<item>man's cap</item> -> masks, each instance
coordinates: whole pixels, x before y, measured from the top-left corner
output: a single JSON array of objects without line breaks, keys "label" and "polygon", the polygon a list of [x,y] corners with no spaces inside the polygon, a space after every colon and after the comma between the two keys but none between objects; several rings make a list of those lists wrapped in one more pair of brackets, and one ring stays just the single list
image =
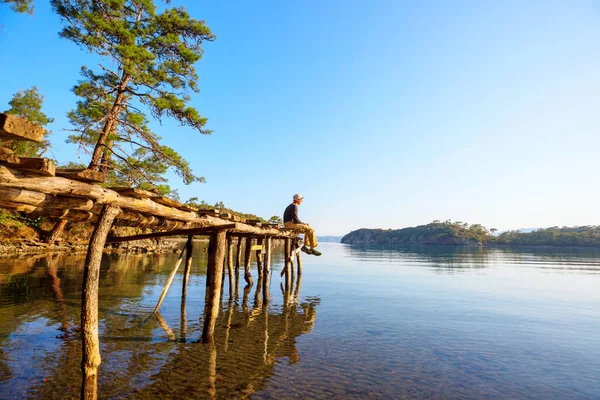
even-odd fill
[{"label": "man's cap", "polygon": [[293,199],[295,201],[301,199],[303,199],[303,196],[300,194],[294,194]]}]

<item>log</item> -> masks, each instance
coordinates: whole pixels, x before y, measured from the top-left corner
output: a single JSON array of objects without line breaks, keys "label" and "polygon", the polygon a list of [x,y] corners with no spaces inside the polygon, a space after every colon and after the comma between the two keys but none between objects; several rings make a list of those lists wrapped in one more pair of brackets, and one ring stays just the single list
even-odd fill
[{"label": "log", "polygon": [[180,210],[187,211],[197,211],[197,208],[195,208],[182,204],[167,197],[161,196],[155,196],[151,197],[151,199],[156,202],[163,205],[175,208]]},{"label": "log", "polygon": [[104,208],[96,225],[90,240],[84,267],[81,313],[82,345],[82,388],[81,397],[85,399],[97,399],[97,384],[98,368],[101,362],[98,332],[98,293],[100,268],[103,250],[108,233],[119,210],[117,206],[108,204]]},{"label": "log", "polygon": [[41,143],[45,132],[44,128],[31,122],[26,119],[14,115],[1,113],[0,116],[0,139],[7,140],[20,140],[31,141]]},{"label": "log", "polygon": [[225,230],[229,228],[235,224],[231,224],[229,225],[222,225],[217,227],[213,226],[204,227],[188,229],[183,229],[173,230],[166,232],[157,232],[146,234],[135,235],[122,237],[115,237],[110,239],[107,243],[114,243],[127,241],[138,240],[161,237],[180,235],[188,235],[210,234],[217,230]]},{"label": "log", "polygon": [[206,316],[204,322],[202,337],[202,342],[207,343],[212,343],[214,338],[214,330],[216,323],[216,319],[218,315],[221,295],[221,281],[223,277],[223,263],[225,255],[226,237],[226,231],[221,230],[212,234],[209,245],[208,270],[210,270],[210,280],[208,298],[206,306]]},{"label": "log", "polygon": [[151,198],[156,196],[156,194],[152,192],[145,190],[137,188],[123,187],[108,187],[107,189],[112,190],[122,195],[132,197],[143,199],[146,198]]},{"label": "log", "polygon": [[60,218],[55,224],[50,233],[46,239],[45,242],[51,244],[58,241],[64,230],[64,229],[69,221],[65,218]]},{"label": "log", "polygon": [[103,172],[86,169],[56,169],[55,176],[62,177],[77,181],[80,181],[88,183],[102,183],[106,180],[106,176]]},{"label": "log", "polygon": [[247,237],[246,242],[245,250],[244,269],[245,273],[244,274],[244,278],[246,282],[249,286],[253,286],[253,281],[250,270],[251,269],[250,264],[251,262],[252,244],[253,239]]},{"label": "log", "polygon": [[77,209],[84,210],[91,210],[93,206],[93,202],[88,199],[59,196],[48,196],[42,193],[26,190],[7,188],[3,188],[0,192],[0,200],[31,205],[41,208]]},{"label": "log", "polygon": [[71,197],[81,197],[93,200],[99,204],[105,204],[110,203],[125,209],[182,221],[203,223],[207,225],[216,225],[210,221],[201,219],[196,213],[182,211],[161,205],[148,199],[142,199],[120,196],[117,192],[97,186],[61,177],[40,177],[33,174],[8,168],[0,165],[0,188],[12,188],[36,191],[52,195],[65,195]]},{"label": "log", "polygon": [[36,209],[37,207],[30,205],[9,201],[4,200],[0,200],[0,207],[17,211],[21,212],[30,213]]}]

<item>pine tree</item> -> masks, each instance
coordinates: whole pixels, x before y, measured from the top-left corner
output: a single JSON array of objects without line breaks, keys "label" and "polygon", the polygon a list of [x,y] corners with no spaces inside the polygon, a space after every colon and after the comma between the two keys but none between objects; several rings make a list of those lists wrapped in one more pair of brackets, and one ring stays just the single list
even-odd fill
[{"label": "pine tree", "polygon": [[187,162],[175,150],[160,143],[161,138],[148,128],[148,115],[160,121],[165,116],[176,119],[181,125],[190,127],[203,134],[211,133],[204,126],[207,120],[189,105],[190,93],[199,91],[197,83],[198,78],[194,65],[202,56],[201,42],[215,40],[214,36],[204,22],[191,18],[184,8],[168,8],[158,13],[153,0],[51,0],[52,8],[61,16],[66,25],[60,35],[102,57],[104,63],[98,72],[84,66],[81,71],[83,78],[73,89],[81,99],[68,115],[74,128],[68,140],[91,154],[89,169],[109,172],[108,180],[127,183],[134,186],[155,185],[165,181],[164,174],[168,168],[173,168],[187,184],[205,179],[194,175]]},{"label": "pine tree", "polygon": [[[32,88],[21,90],[13,95],[13,97],[8,104],[12,107],[4,112],[25,118],[43,127],[53,122],[54,118],[50,118],[41,111],[44,97],[39,93],[37,87],[33,86]],[[9,148],[14,151],[16,155],[26,157],[33,157],[43,155],[50,147],[50,143],[47,138],[52,132],[46,129],[45,138],[42,143],[37,143],[25,141],[18,141],[8,140],[0,141],[0,146]]]},{"label": "pine tree", "polygon": [[0,0],[0,2],[4,3],[9,4],[14,11],[20,13],[26,13],[32,15],[34,10],[33,1],[34,0]]}]

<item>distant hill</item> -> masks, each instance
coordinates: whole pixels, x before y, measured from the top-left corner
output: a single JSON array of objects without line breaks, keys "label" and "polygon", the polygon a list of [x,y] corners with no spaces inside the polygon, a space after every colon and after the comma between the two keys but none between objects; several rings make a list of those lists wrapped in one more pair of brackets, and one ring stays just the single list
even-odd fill
[{"label": "distant hill", "polygon": [[342,238],[342,236],[317,236],[317,240],[320,242],[331,242],[340,243]]},{"label": "distant hill", "polygon": [[478,224],[470,225],[451,221],[441,222],[435,221],[430,224],[394,230],[370,229],[361,229],[351,232],[343,237],[341,242],[351,244],[428,244],[451,245],[480,245],[484,244],[492,237],[489,233],[486,228]]},{"label": "distant hill", "polygon": [[351,232],[343,237],[340,242],[350,244],[426,244],[449,245],[499,245],[522,246],[571,246],[600,247],[600,226],[566,227],[561,228],[557,227],[538,229],[529,232],[517,231],[507,231],[495,236],[492,231],[478,224],[470,225],[466,223],[452,222],[448,221],[444,222],[435,221],[430,224],[395,230],[369,229],[361,229]]}]

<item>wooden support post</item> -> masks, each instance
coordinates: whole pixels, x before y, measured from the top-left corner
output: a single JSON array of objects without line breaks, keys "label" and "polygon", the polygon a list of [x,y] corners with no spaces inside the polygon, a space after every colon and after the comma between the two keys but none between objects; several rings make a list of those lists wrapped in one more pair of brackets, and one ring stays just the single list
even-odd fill
[{"label": "wooden support post", "polygon": [[[302,271],[302,262],[301,253],[300,251],[296,251],[297,271],[298,278],[297,276],[298,281],[302,280],[301,279]],[[296,243],[296,247],[299,247],[299,244],[297,240]]]},{"label": "wooden support post", "polygon": [[181,341],[186,342],[187,324],[187,312],[186,308],[187,294],[187,286],[189,281],[189,277],[191,273],[191,269],[193,257],[193,236],[189,234],[186,244],[186,257],[185,266],[182,285],[182,294],[180,312],[180,337]]},{"label": "wooden support post", "polygon": [[103,250],[107,236],[115,217],[119,211],[119,207],[107,203],[103,208],[98,222],[95,227],[89,243],[84,268],[81,314],[82,344],[82,385],[81,398],[86,399],[97,399],[97,386],[98,368],[101,362],[100,350],[98,334],[98,296],[100,268]]},{"label": "wooden support post", "polygon": [[287,238],[285,240],[284,258],[285,257],[285,268],[284,272],[285,276],[285,290],[288,291],[290,287],[291,281],[291,239]]},{"label": "wooden support post", "polygon": [[[263,261],[262,250],[257,250],[255,254],[257,266],[258,278],[259,280],[263,278]],[[261,249],[263,248],[264,244],[264,239],[262,238],[258,238],[257,241],[257,245],[260,245]]]},{"label": "wooden support post", "polygon": [[271,270],[272,248],[272,238],[267,236],[266,243],[266,248],[264,264],[263,289],[263,304],[268,304],[269,300],[269,285],[271,277]]},{"label": "wooden support post", "polygon": [[208,261],[208,270],[212,272],[209,273],[211,283],[208,285],[209,293],[206,305],[206,314],[203,327],[202,342],[207,343],[213,343],[214,329],[216,324],[216,320],[218,315],[221,295],[221,284],[223,268],[222,268],[225,255],[226,239],[226,231],[222,230],[212,234],[210,238]]},{"label": "wooden support post", "polygon": [[189,235],[186,244],[185,251],[186,249],[186,258],[184,274],[182,286],[182,297],[185,298],[187,294],[187,286],[189,278],[191,271],[192,260],[193,248],[193,235]]},{"label": "wooden support post", "polygon": [[55,224],[50,233],[46,239],[45,242],[51,244],[57,241],[60,237],[62,233],[68,222],[68,220],[64,218],[60,218]]},{"label": "wooden support post", "polygon": [[251,249],[253,238],[249,237],[247,238],[246,239],[245,254],[244,265],[244,278],[246,282],[249,286],[253,286],[253,281],[250,270],[251,254]]},{"label": "wooden support post", "polygon": [[228,250],[227,261],[229,284],[229,293],[230,297],[233,297],[234,291],[234,259],[233,261],[234,255],[234,250],[232,237],[228,234],[227,241],[227,246]]},{"label": "wooden support post", "polygon": [[[160,296],[157,304],[154,310],[151,315],[157,313],[161,305],[164,300],[172,282],[180,265],[183,260],[183,257],[186,252],[187,246],[188,248],[188,243],[192,241],[192,236],[189,236],[188,240],[186,244],[182,249],[176,264],[167,280],[167,281]],[[191,258],[190,261],[191,263]]]},{"label": "wooden support post", "polygon": [[240,235],[238,238],[237,248],[236,259],[235,270],[235,274],[236,282],[239,278],[239,272],[241,263],[242,253],[242,247],[243,239]]}]

